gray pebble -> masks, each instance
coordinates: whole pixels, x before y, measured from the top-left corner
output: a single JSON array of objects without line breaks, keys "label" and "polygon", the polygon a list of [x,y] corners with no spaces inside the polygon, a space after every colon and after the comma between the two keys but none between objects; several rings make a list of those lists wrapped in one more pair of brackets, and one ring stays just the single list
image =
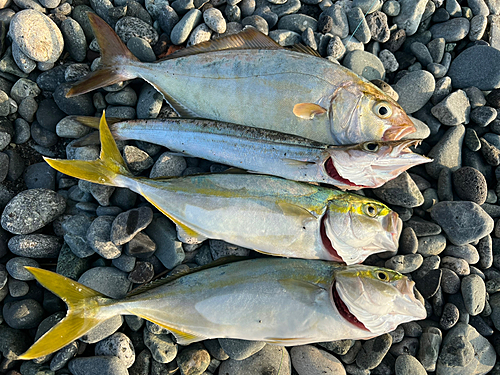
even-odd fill
[{"label": "gray pebble", "polygon": [[18,235],[11,238],[8,242],[9,249],[13,254],[24,257],[35,258],[56,258],[58,255],[62,245],[62,241],[59,237],[42,234],[30,234],[26,235]]},{"label": "gray pebble", "polygon": [[453,182],[457,195],[463,200],[471,201],[481,205],[486,202],[487,190],[487,184],[484,175],[474,168],[470,167],[463,167],[453,172]]},{"label": "gray pebble", "polygon": [[267,23],[263,17],[257,15],[253,15],[244,18],[241,23],[243,27],[247,26],[251,26],[254,27],[261,32],[267,36],[269,32],[269,28]]},{"label": "gray pebble", "polygon": [[390,32],[387,19],[387,15],[380,11],[376,11],[371,13],[366,16],[366,21],[369,28],[372,40],[382,43],[384,43],[388,41],[390,37]]},{"label": "gray pebble", "polygon": [[428,299],[432,297],[437,293],[441,283],[442,277],[442,271],[439,269],[434,269],[425,273],[424,277],[420,278],[414,273],[414,277],[416,284],[417,288],[422,295],[424,299]]},{"label": "gray pebble", "polygon": [[126,163],[131,172],[136,175],[147,169],[153,165],[154,163],[153,159],[145,152],[136,147],[126,145],[123,150],[123,156]]},{"label": "gray pebble", "polygon": [[276,13],[272,12],[269,6],[262,6],[257,8],[253,14],[256,15],[260,16],[265,19],[268,24],[269,29],[273,28],[275,26],[278,21],[278,17]]},{"label": "gray pebble", "polygon": [[322,342],[318,343],[318,345],[335,354],[340,355],[346,355],[349,350],[355,343],[355,340],[347,339],[343,340],[339,340],[327,342]]},{"label": "gray pebble", "polygon": [[180,370],[181,374],[185,375],[190,374],[204,374],[208,368],[210,364],[210,356],[207,350],[203,349],[193,348],[189,348],[191,349],[184,350],[177,356],[176,360]]},{"label": "gray pebble", "polygon": [[22,52],[17,44],[18,43],[13,42],[12,45],[12,57],[17,65],[23,72],[28,74],[29,73],[36,69],[36,62],[28,57],[27,55]]},{"label": "gray pebble", "polygon": [[442,23],[438,23],[433,25],[429,30],[431,31],[433,38],[444,38],[447,43],[460,41],[462,39],[466,37],[469,32],[470,26],[470,22],[465,18],[459,17],[461,18],[454,18]]},{"label": "gray pebble", "polygon": [[253,355],[258,352],[266,346],[266,342],[231,339],[225,339],[218,339],[219,343],[224,351],[231,359],[240,361],[245,359]]},{"label": "gray pebble", "polygon": [[336,35],[343,39],[347,37],[349,33],[349,25],[348,21],[347,16],[343,7],[338,4],[335,4],[329,7],[324,10],[324,14],[332,18],[332,25],[329,31],[331,34]]},{"label": "gray pebble", "polygon": [[361,349],[356,358],[356,363],[360,368],[369,370],[374,368],[379,365],[382,360],[389,350],[391,346],[392,342],[392,338],[389,334],[385,334],[375,338],[365,341]]},{"label": "gray pebble", "polygon": [[383,3],[382,10],[387,16],[392,17],[399,15],[400,11],[400,6],[399,2],[392,0],[390,0]]},{"label": "gray pebble", "polygon": [[77,281],[87,286],[112,298],[123,298],[127,293],[129,289],[130,283],[127,278],[127,274],[113,267],[96,267],[90,269],[82,274]]},{"label": "gray pebble", "polygon": [[417,70],[407,74],[396,83],[393,87],[399,96],[399,103],[407,113],[411,114],[422,108],[429,100],[432,96],[435,88],[435,81],[433,76],[429,72],[422,70]]},{"label": "gray pebble", "polygon": [[158,34],[154,28],[150,25],[139,18],[126,16],[122,18],[116,23],[115,30],[118,35],[122,41],[126,44],[131,37],[139,37],[145,40],[153,46],[158,40]]},{"label": "gray pebble", "polygon": [[385,50],[380,51],[379,56],[378,56],[383,65],[386,72],[389,73],[395,72],[399,68],[399,64],[396,58],[392,52],[387,49],[383,49]]},{"label": "gray pebble", "polygon": [[[204,42],[209,41],[212,35],[213,35],[213,31],[204,23],[202,23],[195,28],[188,39],[187,46],[195,45]],[[239,9],[236,5],[235,8]],[[228,9],[227,7],[226,10]]]},{"label": "gray pebble", "polygon": [[424,198],[418,189],[415,183],[408,174],[406,171],[394,179],[388,182],[380,188],[373,189],[373,191],[377,197],[390,204],[393,204],[408,208],[420,206],[423,202]]},{"label": "gray pebble", "polygon": [[284,375],[291,375],[292,371],[290,357],[287,350],[283,346],[269,345],[265,345],[263,349],[250,357],[240,361],[232,358],[222,362],[219,368],[219,373],[223,374],[232,375],[244,374],[249,375],[260,375],[267,372],[270,373]]},{"label": "gray pebble", "polygon": [[30,96],[34,97],[38,96],[41,92],[41,90],[37,84],[33,81],[26,78],[19,78],[12,87],[10,92],[10,96],[19,104],[25,98]]},{"label": "gray pebble", "polygon": [[422,334],[420,341],[420,345],[418,355],[417,357],[423,366],[425,370],[431,372],[435,371],[437,361],[439,353],[439,349],[442,341],[442,336],[441,332],[438,328],[432,327],[428,327]]},{"label": "gray pebble", "polygon": [[39,266],[38,262],[32,259],[23,257],[15,257],[6,262],[6,269],[10,276],[16,279],[21,281],[25,281],[34,280],[34,276],[28,271],[24,268],[25,266],[36,267],[38,268]]},{"label": "gray pebble", "polygon": [[399,248],[398,252],[401,254],[416,254],[418,247],[418,240],[416,235],[414,231],[411,227],[405,227],[402,231],[400,237]]},{"label": "gray pebble", "polygon": [[443,100],[431,109],[432,114],[442,123],[449,126],[458,125],[463,123],[467,124],[469,122],[470,104],[466,94],[463,90],[457,90],[449,95]]},{"label": "gray pebble", "polygon": [[461,281],[458,275],[451,269],[446,267],[442,269],[441,288],[444,293],[451,294],[459,293],[461,285]]},{"label": "gray pebble", "polygon": [[121,252],[121,247],[114,244],[110,239],[112,224],[115,218],[108,216],[99,216],[91,224],[87,232],[87,241],[91,248],[105,259],[114,259],[120,256]]},{"label": "gray pebble", "polygon": [[285,15],[296,13],[300,8],[301,4],[300,0],[288,0],[282,4],[271,4],[270,7],[271,11],[277,15],[280,18]]},{"label": "gray pebble", "polygon": [[148,226],[153,219],[153,211],[148,207],[142,207],[130,210],[120,214],[114,220],[111,229],[111,241],[116,245],[122,245],[129,241],[139,232]]},{"label": "gray pebble", "polygon": [[443,168],[447,168],[453,171],[461,167],[462,161],[461,155],[462,153],[462,144],[465,132],[465,128],[462,124],[449,129],[446,132],[428,154],[428,157],[432,158],[433,162],[426,164],[425,168],[428,174],[434,178],[438,178],[440,173]]},{"label": "gray pebble", "polygon": [[371,33],[365,17],[363,11],[358,7],[352,7],[347,13],[347,17],[349,26],[349,30],[354,36],[358,40],[364,44],[368,43],[371,38]]},{"label": "gray pebble", "polygon": [[226,22],[220,10],[216,8],[208,8],[203,14],[203,18],[207,26],[215,32],[218,33],[224,33],[226,30]]},{"label": "gray pebble", "polygon": [[124,106],[109,106],[106,111],[106,115],[110,117],[115,117],[125,119],[134,119],[136,116],[135,108],[134,107]]},{"label": "gray pebble", "polygon": [[69,362],[68,367],[73,375],[127,375],[129,374],[126,367],[123,363],[122,360],[114,356],[95,356],[91,357],[81,357],[73,359]]},{"label": "gray pebble", "polygon": [[131,106],[135,106],[137,103],[137,95],[135,91],[131,88],[127,86],[121,90],[116,92],[111,92],[105,95],[105,99],[108,104],[112,105]]},{"label": "gray pebble", "polygon": [[226,19],[230,22],[239,22],[241,19],[241,10],[238,5],[227,5],[225,9],[225,13]]},{"label": "gray pebble", "polygon": [[240,247],[220,240],[215,240],[211,239],[209,240],[210,250],[213,259],[215,260],[229,256],[242,256],[244,257],[250,255],[250,250],[245,248]]},{"label": "gray pebble", "polygon": [[87,48],[87,44],[84,32],[79,23],[73,19],[68,17],[60,25],[66,46],[66,49],[74,60],[80,62],[84,61],[86,57]]},{"label": "gray pebble", "polygon": [[428,236],[436,235],[441,233],[441,227],[434,223],[425,220],[418,217],[414,217],[405,223],[405,227],[412,228],[414,232],[417,237]]},{"label": "gray pebble", "polygon": [[156,61],[156,56],[150,44],[145,40],[141,38],[133,36],[127,41],[127,46],[132,53],[142,62],[152,62]]},{"label": "gray pebble", "polygon": [[201,12],[197,9],[192,9],[185,14],[182,18],[172,29],[170,36],[172,43],[178,45],[184,43],[188,39],[189,35],[194,28],[200,23],[203,17]]},{"label": "gray pebble", "polygon": [[142,232],[138,232],[133,239],[125,244],[124,253],[131,256],[143,259],[147,259],[154,253],[156,249],[156,245],[151,239],[151,238]]},{"label": "gray pebble", "polygon": [[379,79],[383,80],[385,77],[385,71],[384,67],[382,63],[378,57],[368,52],[356,50],[351,52],[347,53],[343,61],[343,65],[358,74],[362,76],[368,80]]},{"label": "gray pebble", "polygon": [[277,28],[280,29],[290,30],[300,34],[304,32],[306,28],[310,28],[314,31],[318,30],[317,29],[317,21],[312,17],[308,16],[304,14],[291,14],[282,17],[278,23]]},{"label": "gray pebble", "polygon": [[483,311],[485,303],[486,291],[485,283],[481,277],[477,275],[469,275],[463,278],[461,288],[462,294],[464,301],[465,306],[468,312],[472,317],[479,314]]},{"label": "gray pebble", "polygon": [[447,201],[438,203],[431,208],[431,216],[443,229],[452,243],[456,245],[463,245],[479,239],[490,233],[493,229],[494,224],[492,218],[486,214],[482,208],[473,202],[461,201],[453,202]]},{"label": "gray pebble", "polygon": [[136,258],[125,254],[121,254],[119,257],[112,260],[112,265],[120,270],[124,272],[130,272],[134,269],[136,262]]},{"label": "gray pebble", "polygon": [[27,282],[18,280],[11,277],[8,281],[8,287],[10,296],[15,297],[13,298],[25,296],[29,291],[29,286]]},{"label": "gray pebble", "polygon": [[448,268],[454,271],[457,275],[462,276],[468,275],[470,274],[470,270],[469,265],[464,259],[452,257],[450,256],[446,256],[441,259],[441,267],[444,268]]},{"label": "gray pebble", "polygon": [[292,365],[299,375],[316,375],[328,373],[329,374],[336,375],[345,374],[345,369],[341,362],[334,356],[327,352],[310,345],[292,347],[290,354]]},{"label": "gray pebble", "polygon": [[77,115],[90,116],[94,114],[95,110],[93,105],[92,96],[89,94],[85,94],[70,98],[66,98],[66,95],[69,90],[71,86],[71,83],[66,83],[58,86],[54,92],[53,98],[57,105],[62,111],[68,115]]},{"label": "gray pebble", "polygon": [[269,33],[269,37],[273,39],[275,42],[284,47],[288,46],[292,46],[300,42],[301,38],[300,34],[297,33],[292,31],[286,30],[274,30],[270,32]]},{"label": "gray pebble", "polygon": [[98,356],[115,356],[119,358],[127,368],[131,367],[135,360],[135,353],[134,348],[130,339],[124,334],[120,332],[116,332],[116,333],[97,343],[95,347],[95,354]]},{"label": "gray pebble", "polygon": [[471,120],[475,122],[477,124],[482,127],[488,126],[492,121],[496,119],[497,115],[497,111],[493,108],[488,106],[480,106],[482,107],[477,107],[472,110],[470,114],[470,116]]},{"label": "gray pebble", "polygon": [[478,267],[482,269],[487,269],[491,267],[493,261],[492,240],[491,236],[488,235],[479,240],[477,247],[479,258]]},{"label": "gray pebble", "polygon": [[481,40],[486,30],[488,24],[488,20],[487,16],[483,15],[476,15],[470,20],[470,24],[469,39],[472,41],[477,41]]},{"label": "gray pebble", "polygon": [[158,20],[159,25],[164,32],[168,35],[170,35],[174,27],[179,21],[179,17],[176,11],[171,7],[166,5],[160,9]]},{"label": "gray pebble", "polygon": [[31,329],[37,327],[43,319],[43,309],[39,302],[33,299],[23,299],[23,300],[12,302],[6,302],[3,307],[3,317],[5,321],[11,328],[18,329]]},{"label": "gray pebble", "polygon": [[496,147],[488,142],[485,138],[481,137],[480,139],[481,145],[481,152],[486,162],[490,165],[494,166],[498,166],[500,163],[500,150]]},{"label": "gray pebble", "polygon": [[457,246],[451,245],[447,246],[442,255],[446,255],[461,258],[468,262],[466,263],[472,264],[476,264],[479,260],[479,254],[475,247],[469,244],[461,246]]},{"label": "gray pebble", "polygon": [[58,351],[50,361],[50,367],[51,371],[57,371],[63,368],[68,362],[70,360],[75,356],[79,348],[79,344],[76,340]]},{"label": "gray pebble", "polygon": [[399,28],[404,29],[407,35],[411,35],[415,34],[417,30],[423,15],[427,2],[422,0],[404,0],[399,2],[400,4],[400,13],[393,20],[394,23],[398,25]]},{"label": "gray pebble", "polygon": [[445,330],[447,330],[451,328],[458,322],[459,316],[459,311],[457,307],[453,304],[451,303],[446,303],[443,308],[443,312],[440,319],[440,326]]},{"label": "gray pebble", "polygon": [[45,189],[32,189],[23,191],[20,193],[9,202],[2,213],[1,223],[3,228],[14,234],[29,234],[43,227],[65,211],[66,203],[63,197],[51,190]]},{"label": "gray pebble", "polygon": [[183,157],[173,154],[169,152],[165,152],[158,158],[156,162],[153,166],[150,174],[150,178],[163,177],[170,177],[181,176],[182,173],[187,166],[185,159]]},{"label": "gray pebble", "polygon": [[[44,62],[53,63],[58,59],[62,52],[64,45],[63,37],[60,30],[55,23],[46,16],[38,11],[30,9],[26,9],[15,14],[10,23],[9,34],[25,55],[31,59],[40,62]],[[43,46],[46,48],[39,48]]]},{"label": "gray pebble", "polygon": [[143,332],[144,343],[148,348],[151,352],[153,359],[158,362],[163,363],[168,363],[174,360],[177,354],[178,349],[177,344],[174,343],[169,334],[159,334],[157,335],[150,332],[149,330],[145,329]]},{"label": "gray pebble", "polygon": [[185,258],[185,254],[182,247],[182,243],[178,241],[176,231],[173,224],[166,218],[162,216],[156,216],[146,229],[146,233],[157,246],[157,249],[155,253],[156,256],[166,268],[171,269],[180,264]]},{"label": "gray pebble", "polygon": [[149,84],[144,84],[140,91],[137,106],[137,118],[141,119],[152,118],[156,118],[160,111],[162,104],[163,98],[161,94]]},{"label": "gray pebble", "polygon": [[409,254],[407,255],[397,255],[391,258],[385,262],[385,267],[391,269],[395,270],[401,273],[409,273],[414,271],[418,269],[421,265],[423,261],[423,258],[421,254]]},{"label": "gray pebble", "polygon": [[443,235],[439,234],[440,235],[428,236],[423,236],[418,239],[418,246],[417,253],[421,254],[422,256],[427,257],[433,255],[437,255],[441,253],[445,249],[446,245],[446,239]]},{"label": "gray pebble", "polygon": [[469,150],[474,151],[478,151],[481,147],[481,143],[479,138],[475,130],[467,127],[464,139],[464,143]]}]

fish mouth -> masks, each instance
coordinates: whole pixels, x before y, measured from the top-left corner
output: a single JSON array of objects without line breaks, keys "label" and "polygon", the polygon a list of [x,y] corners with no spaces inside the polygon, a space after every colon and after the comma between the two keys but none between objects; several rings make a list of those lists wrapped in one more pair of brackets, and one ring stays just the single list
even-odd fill
[{"label": "fish mouth", "polygon": [[362,322],[357,319],[355,315],[350,312],[346,304],[342,300],[337,290],[336,286],[336,282],[334,282],[332,288],[333,300],[338,311],[342,317],[350,323],[359,328],[366,331],[370,332]]},{"label": "fish mouth", "polygon": [[411,125],[394,125],[385,131],[382,140],[385,141],[390,141],[399,140],[405,136],[412,133],[416,132],[416,128],[413,124]]},{"label": "fish mouth", "polygon": [[347,179],[343,178],[338,172],[335,166],[331,157],[330,157],[325,161],[324,166],[324,168],[328,176],[337,181],[343,184],[348,186],[362,188],[366,186],[364,186],[355,184]]},{"label": "fish mouth", "polygon": [[339,262],[345,262],[342,258],[338,253],[333,247],[330,240],[327,235],[326,232],[326,226],[325,222],[327,214],[328,213],[325,213],[322,218],[320,224],[320,234],[323,246],[324,246],[333,259],[331,260]]}]

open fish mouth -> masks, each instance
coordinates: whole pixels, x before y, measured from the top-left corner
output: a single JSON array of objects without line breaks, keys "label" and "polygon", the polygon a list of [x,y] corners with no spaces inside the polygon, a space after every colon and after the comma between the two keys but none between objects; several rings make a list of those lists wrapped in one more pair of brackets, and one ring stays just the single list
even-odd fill
[{"label": "open fish mouth", "polygon": [[320,224],[320,234],[323,246],[327,249],[328,253],[332,256],[332,260],[334,261],[341,262],[345,262],[342,258],[334,248],[331,242],[326,233],[326,225],[325,221],[327,216],[325,213],[322,218]]},{"label": "open fish mouth", "polygon": [[345,320],[359,328],[364,330],[369,331],[366,327],[361,321],[357,319],[355,315],[350,312],[346,304],[342,300],[338,292],[336,286],[335,281],[332,286],[332,292],[333,300],[337,309],[340,314]]},{"label": "open fish mouth", "polygon": [[328,176],[337,181],[345,185],[350,186],[354,186],[359,188],[363,188],[367,186],[365,186],[356,184],[345,178],[340,175],[337,170],[335,166],[331,157],[330,157],[325,161],[324,166],[325,170]]}]

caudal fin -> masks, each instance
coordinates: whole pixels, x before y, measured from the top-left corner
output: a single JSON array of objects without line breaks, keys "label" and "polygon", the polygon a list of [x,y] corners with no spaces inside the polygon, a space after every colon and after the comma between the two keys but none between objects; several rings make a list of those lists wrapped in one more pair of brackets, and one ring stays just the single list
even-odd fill
[{"label": "caudal fin", "polygon": [[126,66],[134,61],[139,61],[130,51],[111,27],[102,19],[94,13],[88,12],[87,14],[89,18],[91,26],[100,48],[101,54],[101,68],[89,74],[81,81],[77,83],[70,89],[66,95],[68,98],[89,92],[96,89],[126,80],[135,78],[135,76],[126,70]]},{"label": "caudal fin", "polygon": [[98,324],[108,318],[96,317],[102,305],[103,299],[108,298],[96,291],[70,279],[53,272],[33,267],[25,267],[36,279],[40,284],[61,298],[68,305],[67,316],[58,323],[46,333],[37,340],[27,351],[17,358],[23,360],[28,360],[44,356],[59,350],[86,333]]},{"label": "caudal fin", "polygon": [[112,186],[118,186],[127,187],[123,185],[123,179],[120,181],[119,177],[132,177],[133,175],[128,169],[113,138],[105,118],[104,112],[100,121],[99,128],[101,147],[100,159],[92,161],[52,159],[44,157],[44,160],[53,168],[67,175],[92,182]]}]

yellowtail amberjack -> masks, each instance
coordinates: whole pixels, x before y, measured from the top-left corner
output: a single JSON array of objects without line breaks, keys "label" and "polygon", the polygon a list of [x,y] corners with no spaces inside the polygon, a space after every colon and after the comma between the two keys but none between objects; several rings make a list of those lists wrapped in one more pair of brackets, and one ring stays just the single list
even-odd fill
[{"label": "yellowtail amberjack", "polygon": [[38,340],[28,351],[21,355],[19,359],[32,359],[52,353],[78,338],[103,321],[117,315],[136,315],[168,329],[182,345],[210,338],[231,338],[263,341],[284,345],[301,345],[309,343],[345,339],[367,339],[393,330],[401,323],[427,318],[422,298],[417,298],[413,289],[415,283],[396,271],[362,265],[346,266],[330,262],[295,259],[262,258],[226,264],[167,279],[139,289],[124,299],[114,300],[72,280],[49,271],[31,267],[26,267],[42,285],[64,300],[68,306],[67,316]]},{"label": "yellowtail amberjack", "polygon": [[[363,188],[377,188],[413,166],[433,160],[412,152],[409,147],[418,144],[420,140],[373,141],[351,146],[331,146],[296,136],[269,130],[209,120],[169,118],[158,120],[127,120],[106,118],[115,139],[124,140],[132,139],[154,143],[191,156],[206,159],[255,172],[277,176],[297,181],[325,183],[347,190],[357,190]],[[91,127],[98,128],[100,118],[75,116],[74,119]]]},{"label": "yellowtail amberjack", "polygon": [[372,84],[348,69],[315,55],[285,49],[255,29],[250,28],[236,35],[232,35],[186,48],[154,63],[142,63],[131,53],[109,25],[95,14],[87,13],[101,51],[101,68],[73,87],[66,96],[70,97],[122,81],[139,77],[147,81],[159,91],[178,114],[184,117],[204,118],[261,128],[263,127],[289,134],[293,134],[332,145],[356,144],[367,141],[380,140],[396,140],[416,130],[413,123],[397,103]]},{"label": "yellowtail amberjack", "polygon": [[299,258],[342,261],[348,264],[360,263],[369,255],[385,251],[396,251],[402,226],[402,222],[398,215],[382,203],[359,195],[270,176],[246,174],[209,174],[166,179],[149,179],[133,176],[128,170],[107,125],[104,114],[101,119],[100,132],[102,149],[100,159],[93,161],[44,159],[55,169],[68,175],[104,185],[126,187],[143,196],[176,224],[179,238],[186,242],[198,242],[208,238],[219,239],[271,255]]}]

